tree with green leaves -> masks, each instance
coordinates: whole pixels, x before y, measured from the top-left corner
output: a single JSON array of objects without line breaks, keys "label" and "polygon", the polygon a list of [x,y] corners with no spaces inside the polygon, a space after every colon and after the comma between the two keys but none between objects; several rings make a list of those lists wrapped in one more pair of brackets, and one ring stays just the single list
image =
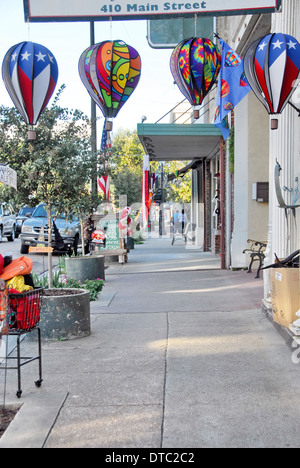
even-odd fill
[{"label": "tree with green leaves", "polygon": [[[168,183],[167,199],[179,203],[183,204],[191,202],[191,171],[189,171],[182,176],[174,179]],[[188,161],[172,161],[167,163],[165,167],[165,171],[169,173],[174,173],[187,164],[188,164]]]},{"label": "tree with green leaves", "polygon": [[18,186],[18,192],[9,189],[6,194],[14,204],[32,204],[45,203],[48,215],[49,240],[51,237],[51,213],[55,207],[56,214],[83,214],[84,211],[89,212],[99,204],[100,198],[90,195],[89,184],[95,169],[95,157],[91,150],[91,131],[89,119],[79,110],[69,110],[58,106],[58,100],[63,88],[61,88],[56,97],[52,106],[45,109],[39,120],[34,141],[28,141],[27,134],[27,127],[14,109],[0,108],[0,134],[1,162],[7,162],[17,172]]},{"label": "tree with green leaves", "polygon": [[141,202],[142,194],[143,155],[145,152],[140,142],[136,131],[130,131],[126,129],[121,129],[114,137],[112,143],[112,155],[110,163],[110,171],[113,188],[113,195],[117,205],[120,195],[127,195],[127,204],[130,205]]}]

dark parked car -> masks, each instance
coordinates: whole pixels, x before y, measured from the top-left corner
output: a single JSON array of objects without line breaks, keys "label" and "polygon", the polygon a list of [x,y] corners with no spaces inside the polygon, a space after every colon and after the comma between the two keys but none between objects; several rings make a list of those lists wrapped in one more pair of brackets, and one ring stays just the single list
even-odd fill
[{"label": "dark parked car", "polygon": [[15,237],[18,238],[19,234],[20,236],[22,226],[24,221],[31,216],[35,208],[36,207],[31,207],[25,206],[23,207],[22,207],[17,215],[16,220],[16,226]]}]

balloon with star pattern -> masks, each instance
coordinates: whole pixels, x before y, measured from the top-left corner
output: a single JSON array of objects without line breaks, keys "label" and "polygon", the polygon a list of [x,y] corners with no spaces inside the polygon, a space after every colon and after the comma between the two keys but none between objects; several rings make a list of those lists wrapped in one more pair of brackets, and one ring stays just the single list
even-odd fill
[{"label": "balloon with star pattern", "polygon": [[[2,66],[2,77],[7,90],[14,104],[20,113],[24,120],[30,127],[36,125],[41,114],[47,105],[55,89],[58,78],[58,67],[57,62],[54,56],[45,46],[31,42],[22,42],[15,45],[8,50],[4,58]],[[34,132],[31,134],[34,139]]]},{"label": "balloon with star pattern", "polygon": [[[297,40],[293,37],[289,35],[280,33],[270,34],[253,42],[248,49],[244,58],[244,69],[245,75],[252,89],[256,96],[264,106],[270,115],[280,114],[287,104],[296,88],[297,81],[300,70],[300,46]],[[275,123],[274,128],[277,128]]]}]

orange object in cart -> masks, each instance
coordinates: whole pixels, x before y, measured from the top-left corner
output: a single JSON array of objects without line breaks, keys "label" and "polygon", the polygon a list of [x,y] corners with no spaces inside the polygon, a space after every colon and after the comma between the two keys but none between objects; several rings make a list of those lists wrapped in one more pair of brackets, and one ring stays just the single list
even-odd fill
[{"label": "orange object in cart", "polygon": [[23,256],[17,259],[13,260],[12,261],[12,262],[4,268],[2,274],[0,275],[0,279],[7,280],[8,280],[18,275],[25,275],[31,273],[33,265],[33,260],[28,257]]}]

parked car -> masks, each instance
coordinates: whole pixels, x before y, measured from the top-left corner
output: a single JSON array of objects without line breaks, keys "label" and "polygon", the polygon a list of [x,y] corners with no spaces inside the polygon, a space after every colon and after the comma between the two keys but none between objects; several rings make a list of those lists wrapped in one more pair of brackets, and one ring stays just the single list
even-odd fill
[{"label": "parked car", "polygon": [[15,237],[16,223],[16,216],[14,211],[12,207],[9,203],[1,203],[0,206],[0,242],[2,242],[3,238],[3,237],[7,237],[8,242],[9,241],[14,241]]},{"label": "parked car", "polygon": [[[48,222],[45,204],[40,204],[34,210],[30,218],[26,219],[23,223],[20,235],[21,243],[20,253],[27,254],[30,246],[37,246],[37,244],[44,242],[47,247],[48,243]],[[55,242],[55,235],[53,227],[52,230],[52,247],[56,250],[70,254],[73,252],[77,255],[77,249],[80,237],[80,221],[78,217],[68,217],[68,220],[65,215],[61,215],[55,219],[56,214],[53,210],[52,215],[54,218],[57,229],[63,241],[64,246],[58,246]],[[39,239],[43,227],[44,229],[43,240]]]},{"label": "parked car", "polygon": [[21,232],[21,229],[24,221],[31,216],[35,208],[34,207],[24,206],[20,209],[20,210],[16,217],[16,226],[15,237],[18,238]]}]

